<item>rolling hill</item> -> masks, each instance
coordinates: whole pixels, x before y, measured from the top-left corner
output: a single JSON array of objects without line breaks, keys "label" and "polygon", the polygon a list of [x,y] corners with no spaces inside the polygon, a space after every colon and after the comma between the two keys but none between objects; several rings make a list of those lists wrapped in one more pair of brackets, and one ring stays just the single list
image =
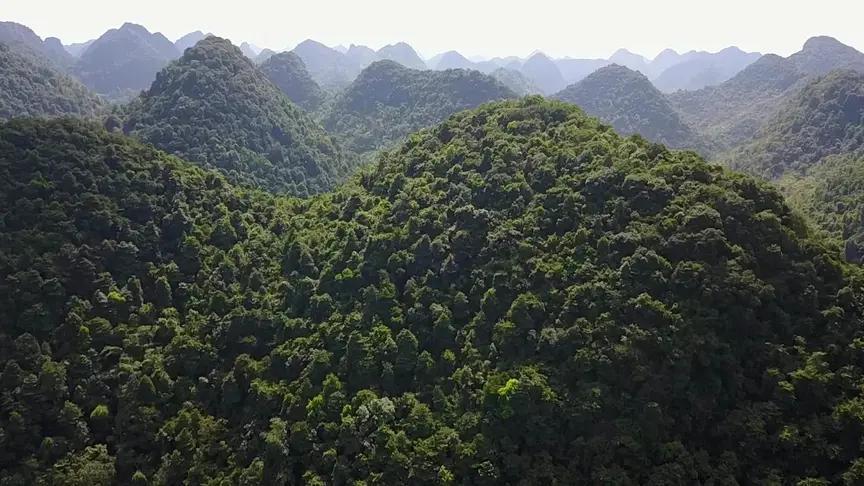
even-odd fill
[{"label": "rolling hill", "polygon": [[410,133],[440,122],[452,114],[490,101],[516,97],[515,93],[490,76],[471,70],[422,71],[410,69],[391,61],[378,61],[365,69],[349,87],[334,100],[322,117],[324,127],[331,133],[338,135],[344,142],[346,147],[358,153],[366,153],[391,145]]},{"label": "rolling hill", "polygon": [[324,131],[306,114],[296,106],[236,47],[226,40],[213,36],[201,41],[159,74],[151,88],[126,110],[123,130],[162,149],[207,167],[216,168],[226,174],[231,180],[277,192],[284,192],[303,196],[330,189],[347,174],[350,164],[347,158]]},{"label": "rolling hill", "polygon": [[0,238],[1,422],[0,479],[11,484],[351,484],[374,478],[378,484],[827,484],[860,480],[862,291],[860,271],[839,261],[767,184],[704,162],[692,152],[678,152],[634,138],[625,139],[574,107],[536,97],[488,105],[456,115],[380,157],[368,173],[333,193],[304,201],[236,188],[220,177],[127,138],[76,121],[16,121],[0,127],[0,207],[4,208]]},{"label": "rolling hill", "polygon": [[600,69],[579,82],[570,86],[558,93],[553,97],[577,105],[590,115],[595,116],[612,125],[619,132],[625,134],[639,134],[651,141],[662,143],[678,148],[701,149],[702,145],[696,134],[678,115],[664,96],[651,83],[644,75],[622,66],[614,64]]},{"label": "rolling hill", "polygon": [[23,117],[47,117],[70,116],[85,118],[93,118],[105,111],[104,103],[79,82],[56,70],[50,62],[38,56],[34,56],[23,53],[0,42],[0,121]]}]

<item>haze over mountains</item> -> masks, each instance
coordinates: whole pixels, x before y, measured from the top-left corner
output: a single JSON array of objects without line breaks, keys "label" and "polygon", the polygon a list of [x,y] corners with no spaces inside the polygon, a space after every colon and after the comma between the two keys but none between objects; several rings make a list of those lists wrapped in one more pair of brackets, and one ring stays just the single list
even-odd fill
[{"label": "haze over mountains", "polygon": [[757,484],[811,486],[864,483],[864,54],[830,37],[813,37],[791,56],[760,55],[729,48],[716,53],[663,51],[652,60],[621,48],[608,59],[554,59],[542,53],[479,60],[453,51],[425,60],[406,42],[375,49],[354,44],[332,48],[311,39],[279,52],[196,30],[173,41],[140,25],[125,24],[89,42],[66,46],[17,24],[0,22],[0,486],[227,485],[730,485]]}]

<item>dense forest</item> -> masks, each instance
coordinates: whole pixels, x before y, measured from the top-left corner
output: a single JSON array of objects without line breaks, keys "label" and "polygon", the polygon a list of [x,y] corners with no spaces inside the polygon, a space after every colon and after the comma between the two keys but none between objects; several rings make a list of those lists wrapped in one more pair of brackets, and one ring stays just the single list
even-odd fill
[{"label": "dense forest", "polygon": [[89,41],[66,45],[14,22],[0,23],[0,486],[228,485],[723,485],[756,484],[808,486],[864,484],[864,118],[864,54],[830,37],[814,37],[790,57],[749,53],[733,47],[716,52],[665,50],[651,59],[621,48],[607,59],[553,58],[537,51],[526,57],[469,58],[455,50],[424,59],[408,44],[329,46],[309,39],[280,52],[194,30],[174,41],[131,22]]},{"label": "dense forest", "polygon": [[103,102],[78,82],[56,70],[38,57],[25,54],[4,44],[0,44],[0,121],[18,117],[39,117],[76,116],[86,118],[95,117],[105,109]]},{"label": "dense forest", "polygon": [[553,97],[580,106],[589,114],[597,117],[613,126],[619,132],[625,134],[639,134],[653,141],[680,148],[684,147],[694,149],[701,148],[702,144],[692,129],[684,123],[661,92],[655,88],[645,76],[620,65],[614,64],[600,69],[583,80],[570,86],[558,93]]},{"label": "dense forest", "polygon": [[343,153],[328,134],[305,113],[295,105],[236,47],[226,40],[216,37],[208,37],[186,51],[182,58],[159,73],[151,88],[121,113],[124,131],[167,151],[194,162],[223,171],[233,181],[276,191],[304,196],[330,189],[347,175],[352,165],[350,154]]},{"label": "dense forest", "polygon": [[809,84],[798,94],[781,107],[777,116],[766,124],[752,141],[738,148],[726,157],[728,165],[734,168],[754,173],[770,179],[779,177],[788,171],[803,173],[811,166],[826,156],[842,154],[864,156],[864,74],[852,71],[835,71]]},{"label": "dense forest", "polygon": [[323,125],[330,132],[338,135],[348,149],[363,154],[391,145],[414,131],[436,124],[452,114],[490,101],[517,97],[515,93],[492,77],[475,71],[457,69],[434,72],[409,69],[391,61],[379,61],[366,68],[348,88],[338,96],[322,115]]},{"label": "dense forest", "polygon": [[571,105],[528,97],[461,113],[382,155],[371,170],[333,193],[302,201],[233,187],[220,175],[197,168],[119,135],[75,121],[16,121],[0,127],[0,191],[2,202],[0,317],[6,325],[0,338],[2,415],[0,479],[4,484],[557,484],[822,484],[861,481],[862,296],[859,269],[844,265],[766,183],[707,164],[692,152],[673,152],[637,137],[623,138]]},{"label": "dense forest", "polygon": [[268,78],[295,104],[308,111],[313,111],[320,107],[327,96],[324,92],[312,78],[301,59],[292,52],[285,52],[271,56],[261,64],[261,69]]}]

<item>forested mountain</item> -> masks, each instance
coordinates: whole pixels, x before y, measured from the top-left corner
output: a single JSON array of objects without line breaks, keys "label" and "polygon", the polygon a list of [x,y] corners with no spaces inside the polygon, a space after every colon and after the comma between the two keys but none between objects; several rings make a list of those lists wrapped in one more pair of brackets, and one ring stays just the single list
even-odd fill
[{"label": "forested mountain", "polygon": [[74,116],[88,118],[97,116],[104,108],[102,101],[77,81],[57,71],[49,61],[37,56],[25,54],[0,42],[0,121],[22,117],[41,117]]},{"label": "forested mountain", "polygon": [[540,94],[543,92],[533,82],[520,72],[512,69],[504,68],[500,68],[489,74],[519,96],[535,94]]},{"label": "forested mountain", "polygon": [[555,63],[545,55],[541,53],[537,53],[526,60],[521,67],[521,73],[526,77],[545,94],[549,95],[558,92],[568,85]]},{"label": "forested mountain", "polygon": [[247,42],[242,42],[240,46],[239,46],[241,51],[245,56],[251,60],[256,60],[262,51],[251,44]]},{"label": "forested mountain", "polygon": [[378,60],[390,60],[398,63],[408,68],[422,70],[427,68],[425,63],[411,46],[404,42],[388,45],[383,47],[377,51]]},{"label": "forested mountain", "polygon": [[185,50],[193,46],[205,38],[213,35],[212,33],[204,34],[201,30],[192,32],[181,37],[174,42],[174,45],[177,51],[181,54],[185,52]]},{"label": "forested mountain", "polygon": [[304,196],[331,188],[347,174],[350,162],[323,130],[306,114],[291,102],[240,50],[225,39],[209,37],[187,50],[181,59],[160,72],[151,88],[126,110],[124,130],[167,151],[202,165],[219,169],[232,180],[274,191]]},{"label": "forested mountain", "polygon": [[56,68],[62,70],[68,69],[74,61],[72,56],[68,53],[58,39],[49,37],[43,40],[28,27],[14,22],[0,22],[0,44],[4,44],[15,50],[22,51],[43,58]]},{"label": "forested mountain", "polygon": [[294,48],[293,52],[302,59],[313,79],[321,86],[327,89],[341,89],[350,84],[360,70],[359,66],[344,54],[313,40],[307,40],[302,42]]},{"label": "forested mountain", "polygon": [[2,213],[0,280],[2,434],[0,438],[0,482],[7,484],[353,484],[373,478],[377,484],[854,484],[862,480],[860,403],[864,374],[860,360],[862,304],[860,273],[835,258],[767,185],[638,138],[623,139],[572,106],[530,98],[484,106],[410,138],[402,147],[381,157],[371,172],[332,194],[302,201],[235,189],[221,178],[117,135],[71,121],[19,121],[0,127],[0,202]]},{"label": "forested mountain", "polygon": [[731,78],[761,57],[760,53],[747,53],[735,47],[731,47],[716,53],[698,52],[688,53],[685,60],[676,63],[666,68],[652,81],[658,89],[664,92],[673,92],[679,90],[689,90],[694,91],[709,86],[718,85]]},{"label": "forested mountain", "polygon": [[777,114],[757,135],[754,140],[726,156],[727,163],[734,168],[756,174],[766,178],[778,178],[788,171],[806,173],[809,167],[828,155],[846,154],[864,156],[864,73],[843,70],[834,72],[809,84],[801,92],[784,104]]},{"label": "forested mountain", "polygon": [[663,94],[658,91],[644,75],[622,66],[613,64],[600,69],[579,82],[568,87],[553,97],[578,105],[589,114],[597,117],[610,124],[623,134],[639,134],[652,141],[667,144],[674,147],[701,149],[702,145],[694,131],[682,121]]},{"label": "forested mountain", "polygon": [[[262,64],[278,53],[270,49],[265,48],[257,55],[254,61],[258,64]],[[304,66],[305,68],[305,63]]]},{"label": "forested mountain", "polygon": [[626,49],[617,49],[609,59],[610,64],[615,64],[626,67],[633,71],[638,71],[647,77],[648,76],[652,76],[653,74],[649,68],[650,61],[641,55],[633,53]]},{"label": "forested mountain", "polygon": [[808,169],[806,175],[787,173],[778,183],[790,204],[804,213],[820,228],[844,243],[844,256],[848,261],[864,265],[864,158],[845,155],[826,157]]},{"label": "forested mountain", "polygon": [[864,72],[864,55],[830,38],[820,37],[808,40],[802,50],[787,58],[769,54],[762,57],[729,80],[719,85],[692,92],[682,91],[671,94],[670,101],[688,123],[714,142],[720,149],[730,149],[748,141],[772,118],[786,101],[797,94],[807,83],[833,69],[855,69]]},{"label": "forested mountain", "polygon": [[127,23],[119,28],[110,30],[95,41],[81,56],[74,68],[75,74],[89,87],[98,93],[113,98],[125,99],[149,87],[158,72],[171,61],[179,57],[180,53],[172,42],[159,33],[152,34],[145,28],[139,25]]},{"label": "forested mountain", "polygon": [[302,108],[308,111],[315,111],[325,99],[325,94],[309,74],[302,60],[294,52],[284,52],[272,56],[261,65],[261,70],[289,99]]},{"label": "forested mountain", "polygon": [[347,89],[339,95],[323,116],[324,127],[341,138],[347,148],[359,153],[367,153],[392,144],[412,132],[438,123],[454,113],[491,101],[515,97],[515,93],[490,76],[471,70],[420,71],[406,68],[392,61],[378,61],[365,69]]}]

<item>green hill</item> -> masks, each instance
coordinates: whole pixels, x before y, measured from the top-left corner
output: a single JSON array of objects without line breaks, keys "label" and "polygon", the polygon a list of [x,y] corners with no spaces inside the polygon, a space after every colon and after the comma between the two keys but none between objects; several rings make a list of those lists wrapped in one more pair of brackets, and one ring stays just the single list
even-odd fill
[{"label": "green hill", "polygon": [[578,105],[589,114],[597,117],[610,124],[618,131],[624,134],[639,134],[652,141],[682,148],[700,148],[701,144],[693,130],[684,123],[662,93],[654,87],[644,75],[620,65],[613,64],[600,69],[578,82],[557,93],[554,98]]},{"label": "green hill", "polygon": [[64,116],[93,117],[102,112],[104,106],[101,100],[76,81],[50,67],[47,62],[41,62],[37,57],[21,53],[0,43],[0,120],[21,117],[49,117]]},{"label": "green hill", "polygon": [[778,178],[788,171],[805,173],[810,166],[829,155],[848,154],[864,156],[864,74],[852,71],[836,71],[809,84],[780,108],[776,116],[757,133],[753,140],[724,157],[728,164],[734,168],[756,174],[769,179]]},{"label": "green hill", "polygon": [[293,102],[307,111],[314,111],[322,104],[326,96],[324,92],[312,78],[307,70],[302,60],[292,52],[284,52],[271,56],[261,64],[261,69],[268,78]]},{"label": "green hill", "polygon": [[278,192],[307,195],[329,189],[346,175],[350,167],[348,159],[321,128],[306,114],[292,103],[241,51],[225,39],[209,37],[187,50],[183,57],[159,73],[151,88],[126,111],[124,130],[164,150],[205,166],[220,169],[232,180]]},{"label": "green hill", "polygon": [[199,169],[123,137],[71,121],[17,121],[0,127],[0,319],[4,324],[0,339],[0,482],[7,484],[537,484],[854,484],[862,480],[861,276],[822,246],[768,185],[635,137],[624,139],[570,105],[530,98],[490,105],[454,116],[383,156],[369,173],[333,193],[304,201],[232,188],[221,176]]},{"label": "green hill", "polygon": [[348,88],[338,96],[322,116],[324,127],[344,140],[347,147],[359,153],[367,153],[393,144],[412,132],[439,123],[453,113],[491,101],[516,97],[514,93],[493,78],[476,71],[464,70],[423,71],[406,68],[393,61],[378,61],[366,68]]},{"label": "green hill", "polygon": [[724,83],[695,91],[680,91],[669,95],[670,102],[687,123],[707,138],[712,140],[718,151],[728,150],[750,141],[755,133],[762,129],[788,100],[796,96],[805,85],[835,69],[848,69],[864,72],[864,54],[829,37],[816,37],[808,40],[800,51],[786,58],[770,54],[764,56]]}]

